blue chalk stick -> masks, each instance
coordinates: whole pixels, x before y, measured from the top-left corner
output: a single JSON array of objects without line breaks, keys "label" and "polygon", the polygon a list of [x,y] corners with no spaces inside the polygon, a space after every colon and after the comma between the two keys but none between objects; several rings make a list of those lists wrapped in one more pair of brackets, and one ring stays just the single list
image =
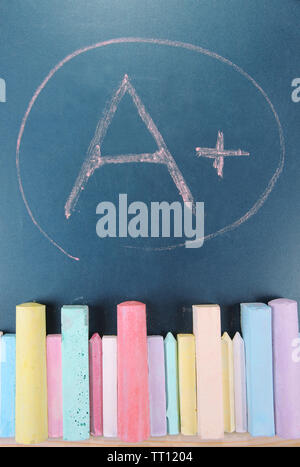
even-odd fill
[{"label": "blue chalk stick", "polygon": [[274,410],[273,379],[272,329],[272,316],[270,307],[261,303],[243,303],[241,306],[241,319],[242,331],[245,345],[247,388],[248,426],[249,433],[253,436],[275,436]]},{"label": "blue chalk stick", "polygon": [[178,376],[177,342],[173,335],[169,332],[166,337],[164,341],[165,351],[165,361],[166,383],[167,416],[167,424],[168,434],[172,435],[176,435],[180,433],[179,410]]},{"label": "blue chalk stick", "polygon": [[4,334],[1,339],[1,400],[0,423],[0,437],[6,437],[4,438],[14,437],[15,433],[15,398],[16,376],[16,338],[15,334]]},{"label": "blue chalk stick", "polygon": [[89,408],[89,363],[88,318],[88,306],[63,306],[61,311],[62,333],[62,375],[63,397],[63,439],[70,441],[77,441],[89,438],[90,425]]}]

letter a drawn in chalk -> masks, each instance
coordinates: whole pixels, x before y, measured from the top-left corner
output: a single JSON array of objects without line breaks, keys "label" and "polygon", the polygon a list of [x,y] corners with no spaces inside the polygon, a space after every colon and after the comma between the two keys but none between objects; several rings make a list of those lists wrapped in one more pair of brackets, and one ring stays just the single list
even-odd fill
[{"label": "letter a drawn in chalk", "polygon": [[4,79],[0,78],[0,102],[5,103],[6,101],[6,83]]},{"label": "letter a drawn in chalk", "polygon": [[[190,203],[193,208],[193,197],[173,157],[169,151],[160,132],[145,108],[135,89],[130,82],[128,76],[125,75],[121,84],[111,100],[110,105],[98,124],[93,138],[88,149],[87,154],[75,183],[65,205],[65,215],[68,220],[75,208],[81,193],[84,189],[89,179],[95,170],[106,164],[137,163],[153,163],[166,165],[169,173],[175,184],[184,203]],[[158,149],[153,153],[113,155],[102,156],[101,151],[102,144],[110,124],[122,99],[127,92],[130,95],[140,117],[148,130],[156,142]]]}]

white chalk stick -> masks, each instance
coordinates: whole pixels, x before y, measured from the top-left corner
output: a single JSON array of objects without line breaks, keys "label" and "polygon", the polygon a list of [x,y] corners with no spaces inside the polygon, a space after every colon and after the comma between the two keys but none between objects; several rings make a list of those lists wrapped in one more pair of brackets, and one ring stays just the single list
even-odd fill
[{"label": "white chalk stick", "polygon": [[234,388],[235,410],[235,415],[236,433],[242,433],[247,432],[247,410],[246,387],[246,378],[245,355],[245,351],[244,342],[240,334],[237,332],[234,337],[233,342],[234,368]]},{"label": "white chalk stick", "polygon": [[117,336],[103,336],[102,343],[103,371],[103,433],[104,437],[117,437],[118,432],[117,425]]}]

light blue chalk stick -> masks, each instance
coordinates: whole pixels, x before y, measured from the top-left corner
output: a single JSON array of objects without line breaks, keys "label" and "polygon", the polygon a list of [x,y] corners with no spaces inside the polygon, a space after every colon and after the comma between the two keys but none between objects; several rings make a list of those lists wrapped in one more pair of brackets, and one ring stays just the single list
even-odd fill
[{"label": "light blue chalk stick", "polygon": [[0,424],[0,436],[5,438],[14,437],[15,433],[15,398],[16,376],[16,338],[15,334],[4,334],[1,339],[1,401]]},{"label": "light blue chalk stick", "polygon": [[165,351],[165,361],[166,383],[166,390],[167,412],[167,424],[168,434],[173,435],[179,434],[180,430],[179,404],[178,381],[178,371],[177,348],[177,342],[173,335],[169,332],[166,337],[164,341]]},{"label": "light blue chalk stick", "polygon": [[253,436],[275,436],[274,410],[273,379],[272,329],[272,314],[270,306],[260,303],[243,303],[241,306],[241,319],[242,331],[245,345],[247,390],[248,424],[248,431]]},{"label": "light blue chalk stick", "polygon": [[61,312],[62,334],[62,375],[63,397],[63,439],[70,441],[77,441],[89,438],[90,425],[89,408],[89,371],[88,316],[88,306],[63,306]]}]

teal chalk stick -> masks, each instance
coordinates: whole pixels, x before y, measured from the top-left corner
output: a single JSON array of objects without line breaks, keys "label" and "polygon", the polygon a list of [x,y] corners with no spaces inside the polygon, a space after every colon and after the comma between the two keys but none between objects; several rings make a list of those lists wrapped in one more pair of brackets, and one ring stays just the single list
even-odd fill
[{"label": "teal chalk stick", "polygon": [[178,372],[177,349],[177,341],[169,331],[164,341],[165,351],[165,361],[166,383],[166,390],[167,412],[167,424],[168,434],[173,435],[177,435],[180,431],[180,427],[179,404],[178,381]]},{"label": "teal chalk stick", "polygon": [[246,363],[248,422],[248,431],[253,436],[275,436],[274,410],[273,379],[272,329],[272,314],[270,306],[260,303],[243,303],[241,306],[241,320],[242,330],[245,346]]},{"label": "teal chalk stick", "polygon": [[15,334],[4,334],[1,339],[1,401],[0,424],[0,437],[6,437],[4,438],[14,437],[15,433],[15,398],[16,376],[16,338]]},{"label": "teal chalk stick", "polygon": [[90,425],[89,406],[89,361],[88,306],[63,306],[61,312],[62,336],[62,375],[63,397],[63,440],[74,441],[84,440],[89,438]]}]

